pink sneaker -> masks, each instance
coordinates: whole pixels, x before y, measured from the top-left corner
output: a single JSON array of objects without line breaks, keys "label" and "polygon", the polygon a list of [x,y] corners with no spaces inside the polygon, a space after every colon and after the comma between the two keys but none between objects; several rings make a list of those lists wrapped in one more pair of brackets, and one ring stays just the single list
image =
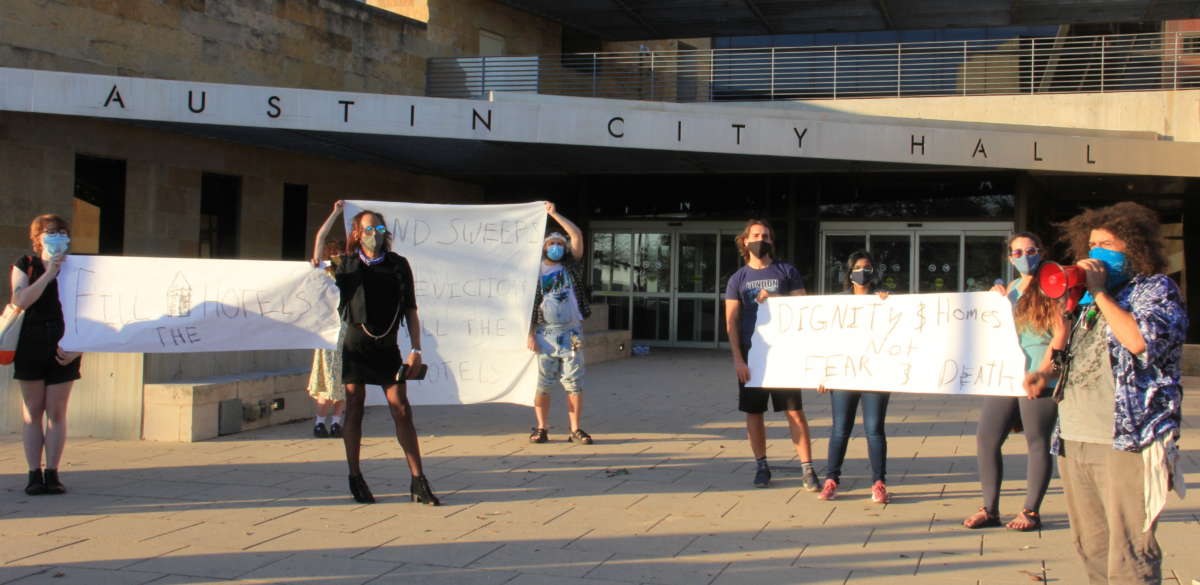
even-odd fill
[{"label": "pink sneaker", "polygon": [[885,504],[889,502],[890,498],[885,485],[883,481],[876,481],[872,488],[872,498],[873,502],[878,503]]},{"label": "pink sneaker", "polygon": [[831,479],[827,479],[824,484],[823,488],[817,497],[821,500],[834,500],[837,496],[837,483]]}]

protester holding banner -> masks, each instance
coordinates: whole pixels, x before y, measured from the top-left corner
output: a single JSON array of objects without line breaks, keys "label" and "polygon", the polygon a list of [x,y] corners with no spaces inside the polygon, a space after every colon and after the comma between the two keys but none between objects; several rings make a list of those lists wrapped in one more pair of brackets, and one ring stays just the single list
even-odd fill
[{"label": "protester holding banner", "polygon": [[[67,406],[73,382],[80,378],[81,357],[79,353],[65,351],[58,345],[66,329],[59,299],[57,278],[69,248],[70,232],[68,222],[58,215],[47,214],[34,218],[29,229],[34,255],[23,256],[16,261],[11,271],[12,303],[25,309],[14,361],[14,378],[19,381],[23,402],[23,446],[29,470],[25,493],[29,495],[63,494],[66,490],[59,477],[58,470],[67,437]],[[45,471],[41,470],[43,450],[45,454]]]},{"label": "protester holding banner", "polygon": [[[343,320],[338,334],[336,347],[330,350],[320,349],[314,350],[314,358],[307,389],[316,404],[316,417],[314,422],[313,435],[318,438],[342,438],[342,417],[345,407],[346,394],[341,375],[342,364],[341,345],[345,335],[346,326]],[[343,241],[326,241],[330,230],[339,217],[332,213],[319,230],[315,240],[312,262],[314,266],[320,266],[324,260],[330,263],[325,269],[332,279],[337,268],[343,261],[341,254],[346,247]],[[335,205],[335,209],[341,209],[342,202],[338,201]],[[326,426],[327,416],[330,422]]]},{"label": "protester holding banner", "polygon": [[[1013,427],[1023,429],[1028,449],[1026,497],[1022,511],[1006,525],[1009,529],[1021,531],[1037,530],[1041,525],[1039,510],[1053,473],[1050,439],[1057,416],[1057,405],[1046,391],[1029,395],[1026,399],[996,396],[984,397],[977,430],[977,455],[984,506],[963,521],[965,527],[974,529],[1000,525],[999,496],[1003,472],[1002,447]],[[1041,291],[1036,274],[1045,248],[1037,235],[1021,231],[1008,238],[1008,260],[1021,276],[1007,285],[997,284],[993,290],[1006,296],[1012,304],[1019,344],[1025,356],[1026,372],[1051,375],[1053,369],[1052,352],[1065,348],[1067,329],[1060,304]]]},{"label": "protester holding banner", "polygon": [[[1171,488],[1181,495],[1185,488],[1178,467],[1182,393],[1180,362],[1188,321],[1177,284],[1163,273],[1166,263],[1158,218],[1152,210],[1129,201],[1086,211],[1060,225],[1062,237],[1084,273],[1088,292],[1081,301],[1061,367],[1061,379],[1053,393],[1059,404],[1059,422],[1051,448],[1058,456],[1074,543],[1092,584],[1160,583],[1162,554],[1155,536],[1157,520]],[[1053,376],[1035,371],[1025,379],[1028,391],[1041,391]]]},{"label": "protester holding banner", "polygon": [[582,323],[590,314],[589,300],[582,286],[585,281],[581,273],[584,246],[582,231],[572,222],[557,212],[554,203],[545,202],[546,213],[567,231],[566,236],[558,232],[551,233],[543,240],[541,269],[536,290],[528,344],[529,349],[538,355],[538,381],[534,407],[537,426],[531,429],[530,443],[548,442],[548,418],[551,401],[549,391],[556,381],[561,382],[567,394],[570,431],[568,441],[589,445],[593,443],[592,437],[580,427],[582,403],[582,377],[584,373],[584,358],[582,346]]},{"label": "protester holding banner", "polygon": [[[872,500],[877,503],[889,503],[889,495],[886,488],[886,467],[887,443],[884,425],[890,392],[863,392],[843,390],[831,390],[832,418],[831,433],[828,447],[827,478],[818,497],[823,500],[831,500],[836,498],[840,482],[841,470],[853,425],[858,403],[862,404],[863,422],[868,444],[868,453],[872,470]],[[886,299],[889,292],[877,290],[878,280],[873,256],[865,250],[852,252],[847,261],[843,294],[864,295],[874,293],[881,299]],[[824,385],[818,387],[818,391],[823,393],[829,391]]]},{"label": "protester holding banner", "polygon": [[[361,473],[360,454],[366,385],[371,384],[383,387],[395,428],[396,436],[405,453],[412,478],[410,494],[414,501],[436,505],[440,504],[423,473],[419,444],[407,395],[406,379],[415,375],[421,363],[421,329],[416,300],[413,273],[406,259],[391,251],[391,236],[381,215],[371,211],[363,211],[353,216],[344,259],[337,266],[335,278],[341,299],[338,309],[347,329],[342,344],[342,377],[347,397],[346,416],[343,435],[349,469],[349,487],[356,501],[364,503],[375,501]],[[402,360],[398,342],[398,330],[406,323],[412,348],[406,360]],[[332,216],[337,217],[343,209],[339,201],[334,207]]]},{"label": "protester holding banner", "polygon": [[766,434],[764,415],[769,400],[776,412],[786,411],[790,434],[803,469],[803,486],[810,491],[818,491],[818,478],[812,464],[810,436],[799,389],[771,390],[745,387],[751,373],[745,361],[750,350],[757,317],[758,304],[771,295],[806,295],[803,279],[794,266],[775,260],[772,229],[766,220],[752,218],[734,240],[745,264],[729,278],[725,295],[726,324],[739,390],[739,410],[745,413],[748,440],[756,461],[755,487],[765,488],[770,484],[771,473],[766,456]]}]

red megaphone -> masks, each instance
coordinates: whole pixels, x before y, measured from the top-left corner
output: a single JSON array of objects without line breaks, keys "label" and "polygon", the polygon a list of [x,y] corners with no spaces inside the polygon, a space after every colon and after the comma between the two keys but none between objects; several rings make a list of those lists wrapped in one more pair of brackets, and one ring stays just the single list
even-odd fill
[{"label": "red megaphone", "polygon": [[1053,299],[1058,299],[1066,297],[1066,311],[1073,311],[1086,290],[1085,276],[1082,269],[1077,266],[1071,265],[1064,266],[1053,262],[1044,262],[1037,272],[1038,279],[1041,290],[1045,295]]}]

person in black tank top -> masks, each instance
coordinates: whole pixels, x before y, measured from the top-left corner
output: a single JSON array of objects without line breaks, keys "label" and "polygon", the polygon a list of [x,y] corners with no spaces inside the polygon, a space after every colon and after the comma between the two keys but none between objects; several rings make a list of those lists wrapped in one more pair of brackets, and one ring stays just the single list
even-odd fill
[{"label": "person in black tank top", "polygon": [[[48,214],[39,216],[31,222],[30,235],[34,254],[20,257],[11,269],[12,303],[26,309],[14,361],[14,378],[19,381],[22,393],[24,417],[22,436],[29,473],[29,480],[24,492],[30,495],[61,494],[66,491],[58,476],[58,468],[65,445],[67,405],[73,382],[80,377],[81,358],[78,353],[64,351],[57,345],[65,330],[56,277],[65,258],[70,239],[68,222],[60,216]],[[45,455],[45,471],[42,468],[43,451]]]},{"label": "person in black tank top", "polygon": [[[413,501],[435,505],[441,504],[424,476],[419,444],[407,395],[406,380],[399,377],[401,370],[409,377],[421,366],[421,331],[415,296],[414,278],[408,260],[390,250],[391,237],[383,217],[376,212],[362,211],[353,218],[346,251],[335,272],[335,280],[340,292],[339,312],[346,326],[342,347],[342,378],[346,391],[345,418],[342,433],[349,469],[349,485],[352,496],[359,502],[371,504],[375,500],[363,477],[359,463],[366,388],[367,383],[383,387],[395,428],[396,437],[404,451],[412,477],[410,492]],[[406,324],[411,346],[407,359],[402,359],[398,343],[399,329]],[[331,219],[342,213],[343,202],[339,201],[334,204]]]}]

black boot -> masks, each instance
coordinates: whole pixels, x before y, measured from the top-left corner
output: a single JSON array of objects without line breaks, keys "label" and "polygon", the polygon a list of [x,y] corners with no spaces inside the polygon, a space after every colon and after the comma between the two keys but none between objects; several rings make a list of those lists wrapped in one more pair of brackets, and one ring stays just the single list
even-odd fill
[{"label": "black boot", "polygon": [[33,496],[46,494],[47,492],[42,470],[40,469],[28,471],[29,480],[27,485],[25,488],[25,494]]},{"label": "black boot", "polygon": [[410,491],[412,501],[435,506],[440,506],[440,500],[434,495],[430,486],[425,476],[413,476]]},{"label": "black boot", "polygon": [[374,503],[375,500],[362,475],[349,475],[349,487],[354,500],[360,503]]},{"label": "black boot", "polygon": [[45,489],[47,494],[57,495],[66,493],[66,489],[59,479],[57,469],[45,468],[44,475]]}]

